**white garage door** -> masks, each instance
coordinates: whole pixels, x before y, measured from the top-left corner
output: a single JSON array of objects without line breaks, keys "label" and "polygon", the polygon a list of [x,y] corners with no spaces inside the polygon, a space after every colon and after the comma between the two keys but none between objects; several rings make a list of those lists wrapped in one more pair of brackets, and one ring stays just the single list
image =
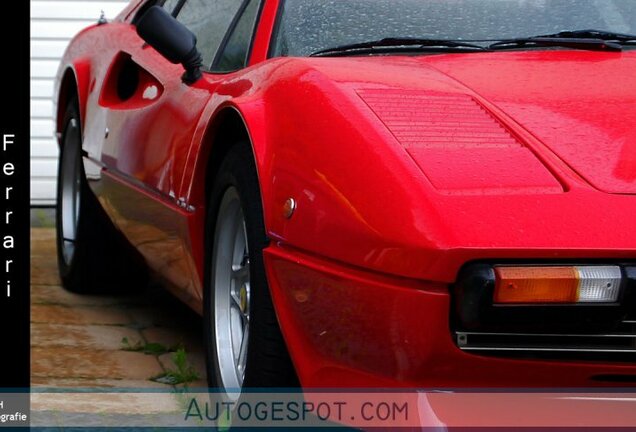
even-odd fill
[{"label": "white garage door", "polygon": [[106,1],[82,0],[31,0],[31,201],[32,205],[54,205],[55,196],[58,150],[53,135],[54,131],[52,98],[53,94],[53,82],[60,59],[70,39],[81,29],[96,22],[102,10],[107,18],[112,19],[125,7],[128,2],[119,0]]}]

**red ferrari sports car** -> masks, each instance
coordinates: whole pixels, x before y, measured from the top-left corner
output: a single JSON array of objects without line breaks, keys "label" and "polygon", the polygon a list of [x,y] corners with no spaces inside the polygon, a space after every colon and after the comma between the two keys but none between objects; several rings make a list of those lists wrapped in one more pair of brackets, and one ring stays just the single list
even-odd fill
[{"label": "red ferrari sports car", "polygon": [[231,391],[248,387],[502,387],[634,385],[636,378],[636,2],[629,0],[241,0],[135,0],[112,22],[101,21],[77,35],[63,58],[57,81],[57,131],[60,147],[57,232],[60,273],[66,288],[78,293],[131,289],[143,283],[149,268],[174,294],[203,316],[209,385]]}]

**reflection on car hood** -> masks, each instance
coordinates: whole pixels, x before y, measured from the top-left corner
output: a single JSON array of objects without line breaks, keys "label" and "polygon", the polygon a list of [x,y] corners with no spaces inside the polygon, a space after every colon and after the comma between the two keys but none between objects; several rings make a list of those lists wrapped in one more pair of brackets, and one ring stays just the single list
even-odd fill
[{"label": "reflection on car hood", "polygon": [[[508,160],[501,160],[491,168],[501,169],[505,176],[507,164],[523,164],[526,172],[517,178],[482,181],[468,178],[460,179],[464,184],[474,183],[485,187],[512,188],[524,185],[548,193],[556,189],[558,184],[518,147],[525,147],[502,123],[500,129],[497,118],[484,106],[481,118],[472,101],[488,105],[531,134],[595,188],[609,193],[636,194],[636,55],[636,51],[612,53],[566,50],[546,50],[490,53],[434,55],[409,57],[405,56],[328,59],[329,63],[312,62],[317,69],[346,86],[353,86],[389,130],[397,112],[416,131],[401,137],[391,130],[434,181],[434,152],[429,151],[431,146],[418,141],[426,138],[434,128],[424,121],[433,104],[437,104],[436,112],[454,121],[458,128],[472,136],[470,145],[461,144],[462,136],[447,136],[446,141],[456,144],[439,150],[447,153],[461,147],[464,152],[475,152],[480,160],[488,160],[488,155],[505,154]],[[382,105],[382,90],[398,104],[392,113],[390,103]],[[410,98],[419,108],[416,114],[402,102]],[[417,156],[418,151],[408,148],[427,147],[428,154]],[[452,189],[455,185],[446,183],[441,189]],[[467,166],[457,166],[457,172],[464,172]],[[423,167],[427,160],[431,166]]]},{"label": "reflection on car hood", "polygon": [[496,105],[547,146],[580,175],[598,189],[612,193],[636,193],[636,51],[613,54],[572,51],[517,52],[485,58],[463,56],[462,60],[447,56],[429,59],[434,66],[467,86]]}]

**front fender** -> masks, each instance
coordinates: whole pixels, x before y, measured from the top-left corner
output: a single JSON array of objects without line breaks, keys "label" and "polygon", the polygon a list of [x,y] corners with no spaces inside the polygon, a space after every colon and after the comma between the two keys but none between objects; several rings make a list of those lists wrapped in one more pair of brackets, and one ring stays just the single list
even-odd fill
[{"label": "front fender", "polygon": [[[354,89],[341,86],[303,62],[291,59],[273,61],[257,73],[261,80],[254,76],[254,92],[233,100],[249,131],[259,172],[267,233],[272,240],[282,245],[351,265],[383,273],[415,278],[425,278],[436,261],[430,252],[444,249],[446,240],[440,233],[444,232],[442,218],[426,199],[428,181],[414,162],[407,157],[405,150],[391,139],[356,94]],[[284,209],[288,199],[293,199],[298,207],[291,218],[286,217]],[[418,216],[427,213],[426,222]]]}]

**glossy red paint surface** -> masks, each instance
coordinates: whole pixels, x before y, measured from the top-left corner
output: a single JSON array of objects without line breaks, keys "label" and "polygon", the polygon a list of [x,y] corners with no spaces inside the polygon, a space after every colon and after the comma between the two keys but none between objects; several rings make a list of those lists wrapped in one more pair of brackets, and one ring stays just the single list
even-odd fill
[{"label": "glossy red paint surface", "polygon": [[[205,183],[216,137],[228,115],[240,118],[250,137],[258,169],[267,232],[272,242],[265,254],[268,275],[280,323],[304,386],[562,386],[595,385],[591,377],[599,374],[636,373],[634,365],[508,360],[467,355],[452,344],[448,288],[463,265],[474,260],[636,259],[636,189],[635,80],[636,52],[540,51],[358,58],[266,59],[278,1],[265,2],[248,69],[228,74],[207,74],[192,87],[181,83],[182,68],[166,61],[141,41],[129,23],[138,5],[134,2],[115,22],[86,30],[74,39],[61,64],[59,79],[69,70],[79,90],[86,152],[85,165],[90,183],[113,220],[184,301],[200,312],[204,261]],[[113,87],[124,60],[144,77],[131,99],[120,101]],[[291,220],[284,217],[284,203],[291,197],[299,204]]]},{"label": "glossy red paint surface", "polygon": [[473,89],[503,110],[521,126],[531,133],[592,185],[600,190],[613,193],[636,194],[636,132],[633,126],[636,122],[633,72],[636,67],[636,57],[631,53],[616,53],[592,56],[575,50],[555,53],[523,53],[526,55],[494,56],[479,62],[468,59],[458,63],[453,59],[432,59],[432,65]]}]

